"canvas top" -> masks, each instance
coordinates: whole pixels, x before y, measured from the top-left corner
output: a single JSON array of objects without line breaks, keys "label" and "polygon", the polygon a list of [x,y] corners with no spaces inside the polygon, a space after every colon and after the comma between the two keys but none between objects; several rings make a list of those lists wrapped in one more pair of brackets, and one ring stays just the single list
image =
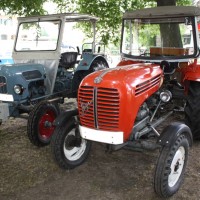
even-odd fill
[{"label": "canvas top", "polygon": [[196,16],[200,16],[200,8],[192,6],[159,6],[161,7],[156,7],[143,9],[131,11],[128,11],[124,13],[123,18],[126,19],[139,18],[137,19],[144,18],[154,18],[172,17],[177,17]]}]

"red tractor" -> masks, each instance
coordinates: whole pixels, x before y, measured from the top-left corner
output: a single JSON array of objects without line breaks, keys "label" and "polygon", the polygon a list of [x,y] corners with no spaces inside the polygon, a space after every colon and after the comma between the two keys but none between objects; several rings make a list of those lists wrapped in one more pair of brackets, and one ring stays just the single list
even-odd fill
[{"label": "red tractor", "polygon": [[[93,73],[84,78],[79,87],[78,96],[78,110],[74,110],[64,113],[57,118],[54,123],[56,127],[52,139],[51,145],[54,156],[60,167],[67,169],[73,168],[83,163],[86,159],[90,151],[92,141],[105,143],[109,151],[117,150],[121,148],[128,147],[135,149],[144,149],[149,150],[160,149],[160,153],[155,170],[154,183],[155,192],[162,197],[168,197],[176,193],[182,184],[187,163],[189,149],[192,145],[194,139],[200,139],[200,66],[198,59],[200,53],[199,42],[198,22],[200,14],[200,9],[195,7],[171,6],[158,7],[126,12],[123,16],[122,27],[121,53],[122,59],[116,68],[102,70]],[[178,111],[185,112],[185,120],[186,124],[182,122],[176,122],[170,123],[163,131],[158,130],[158,125],[167,120],[169,116],[175,115]]]}]

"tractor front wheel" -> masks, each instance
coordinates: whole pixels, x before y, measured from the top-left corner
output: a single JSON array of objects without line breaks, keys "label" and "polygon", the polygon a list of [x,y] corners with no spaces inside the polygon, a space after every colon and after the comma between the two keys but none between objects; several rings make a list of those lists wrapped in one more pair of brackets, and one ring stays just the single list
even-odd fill
[{"label": "tractor front wheel", "polygon": [[50,143],[50,140],[53,132],[55,128],[53,125],[53,122],[59,114],[60,111],[59,108],[58,104],[55,103],[55,104],[47,102],[48,101],[43,101],[39,103],[38,103],[30,113],[29,115],[27,127],[27,132],[29,140],[36,146],[44,146]]},{"label": "tractor front wheel", "polygon": [[157,164],[154,179],[154,188],[156,193],[160,196],[165,198],[171,196],[178,191],[183,181],[185,169],[187,164],[189,147],[189,142],[187,138],[186,138],[184,134],[181,134],[173,143],[173,144],[166,145],[162,147],[160,155]]},{"label": "tractor front wheel", "polygon": [[91,141],[86,140],[80,137],[80,134],[78,128],[74,123],[70,123],[70,121],[67,123],[65,122],[56,127],[56,128],[52,137],[51,143],[51,147],[53,155],[56,161],[61,168],[66,169],[72,169],[82,164],[87,158],[89,154],[91,147]]}]

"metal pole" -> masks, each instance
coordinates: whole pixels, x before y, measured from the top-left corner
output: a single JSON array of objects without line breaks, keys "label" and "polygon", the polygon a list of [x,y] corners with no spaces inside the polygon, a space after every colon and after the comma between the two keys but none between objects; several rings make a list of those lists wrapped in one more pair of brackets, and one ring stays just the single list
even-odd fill
[{"label": "metal pole", "polygon": [[93,29],[93,37],[92,48],[92,52],[95,53],[95,46],[96,40],[95,42],[96,37],[95,39],[96,35],[96,21],[92,21]]}]

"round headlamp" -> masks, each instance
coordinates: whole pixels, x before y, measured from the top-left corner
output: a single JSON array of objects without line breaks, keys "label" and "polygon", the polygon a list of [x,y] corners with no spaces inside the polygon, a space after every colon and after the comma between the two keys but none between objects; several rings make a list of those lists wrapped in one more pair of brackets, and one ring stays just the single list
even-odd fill
[{"label": "round headlamp", "polygon": [[19,95],[21,95],[23,93],[23,89],[22,85],[17,84],[17,85],[14,86],[14,92]]},{"label": "round headlamp", "polygon": [[162,91],[160,94],[160,99],[164,102],[166,103],[170,101],[172,97],[172,95],[170,91],[166,90],[167,91]]}]

